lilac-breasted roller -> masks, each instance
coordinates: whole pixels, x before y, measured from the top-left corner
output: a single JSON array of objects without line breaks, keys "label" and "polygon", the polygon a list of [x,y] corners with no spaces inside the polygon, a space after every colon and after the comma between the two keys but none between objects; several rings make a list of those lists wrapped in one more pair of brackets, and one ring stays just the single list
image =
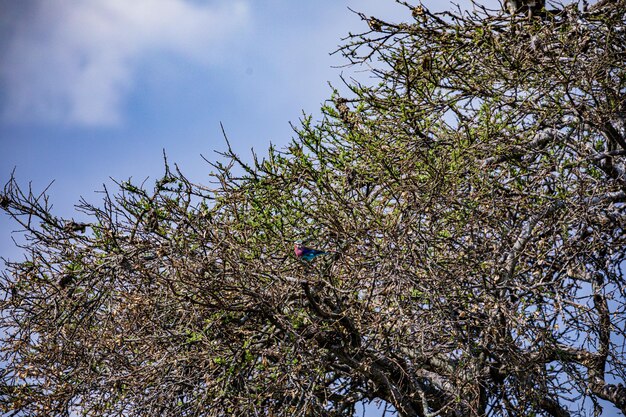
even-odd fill
[{"label": "lilac-breasted roller", "polygon": [[296,241],[294,247],[295,254],[297,257],[306,261],[312,261],[316,256],[327,254],[328,252],[323,251],[306,247],[302,245],[301,241]]}]

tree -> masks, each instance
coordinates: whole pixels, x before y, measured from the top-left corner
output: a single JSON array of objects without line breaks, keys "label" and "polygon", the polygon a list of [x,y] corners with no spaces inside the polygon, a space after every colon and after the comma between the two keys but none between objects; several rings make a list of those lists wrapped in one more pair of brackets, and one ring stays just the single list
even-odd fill
[{"label": "tree", "polygon": [[[319,123],[305,116],[291,145],[245,163],[229,146],[222,163],[212,163],[214,182],[209,186],[196,185],[166,163],[165,175],[151,189],[121,181],[115,194],[105,189],[100,207],[82,200],[76,208],[90,219],[87,225],[52,215],[46,195],[22,189],[12,177],[1,196],[1,207],[26,230],[25,261],[9,262],[2,278],[2,360],[10,365],[2,374],[1,400],[5,410],[24,415],[66,415],[72,411],[89,415],[254,416],[351,416],[357,403],[382,400],[403,416],[580,416],[580,400],[601,413],[600,398],[626,413],[624,332],[626,219],[626,1],[620,0],[583,7],[574,3],[542,17],[513,16],[479,7],[473,12],[432,13],[422,6],[405,5],[415,20],[397,24],[362,15],[370,30],[351,36],[340,50],[350,63],[368,65],[371,81],[347,80],[347,98],[335,91]],[[330,253],[307,263],[293,256],[293,241],[301,238]]]}]

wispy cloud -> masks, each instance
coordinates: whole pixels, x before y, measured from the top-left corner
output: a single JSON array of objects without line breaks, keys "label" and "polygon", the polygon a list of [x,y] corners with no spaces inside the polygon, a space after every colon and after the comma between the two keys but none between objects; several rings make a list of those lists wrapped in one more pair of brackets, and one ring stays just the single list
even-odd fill
[{"label": "wispy cloud", "polygon": [[126,94],[132,89],[137,75],[134,71],[139,61],[145,54],[163,50],[204,65],[213,64],[232,35],[246,26],[251,18],[247,1],[239,0],[205,3],[180,0],[37,0],[27,13],[20,14],[22,21],[14,25],[0,58],[0,78],[4,92],[2,114],[5,121],[20,122],[44,122],[86,125],[115,125],[123,120],[121,109]]}]

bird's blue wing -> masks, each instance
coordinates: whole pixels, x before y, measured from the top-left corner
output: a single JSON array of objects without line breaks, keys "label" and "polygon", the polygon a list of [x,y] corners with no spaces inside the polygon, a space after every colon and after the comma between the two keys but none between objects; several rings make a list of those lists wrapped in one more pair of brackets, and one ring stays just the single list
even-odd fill
[{"label": "bird's blue wing", "polygon": [[309,261],[320,255],[326,254],[327,252],[314,249],[306,248],[305,247],[304,252],[302,258],[308,261]]}]

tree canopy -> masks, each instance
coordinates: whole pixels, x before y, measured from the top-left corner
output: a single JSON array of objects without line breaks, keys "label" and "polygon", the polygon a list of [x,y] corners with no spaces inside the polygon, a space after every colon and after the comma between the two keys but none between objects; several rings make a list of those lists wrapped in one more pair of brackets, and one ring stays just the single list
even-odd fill
[{"label": "tree canopy", "polygon": [[[353,416],[358,403],[380,401],[393,407],[400,416],[583,416],[582,406],[601,412],[602,399],[626,414],[625,312],[626,182],[626,1],[587,4],[569,4],[531,14],[512,15],[478,6],[472,11],[430,12],[426,7],[407,4],[407,23],[394,23],[362,15],[368,30],[348,37],[340,50],[349,64],[367,68],[368,78],[346,80],[343,90],[335,90],[319,121],[304,116],[289,147],[252,155],[250,164],[228,147],[221,162],[212,162],[210,184],[194,184],[166,161],[165,174],[152,187],[123,180],[96,205],[82,200],[76,207],[85,223],[53,215],[46,195],[21,187],[12,176],[0,197],[0,206],[25,230],[24,261],[7,261],[0,283],[3,290],[1,359],[8,365],[0,376],[0,405],[12,415],[167,416]],[[293,255],[294,240],[330,252],[307,263]]]}]

